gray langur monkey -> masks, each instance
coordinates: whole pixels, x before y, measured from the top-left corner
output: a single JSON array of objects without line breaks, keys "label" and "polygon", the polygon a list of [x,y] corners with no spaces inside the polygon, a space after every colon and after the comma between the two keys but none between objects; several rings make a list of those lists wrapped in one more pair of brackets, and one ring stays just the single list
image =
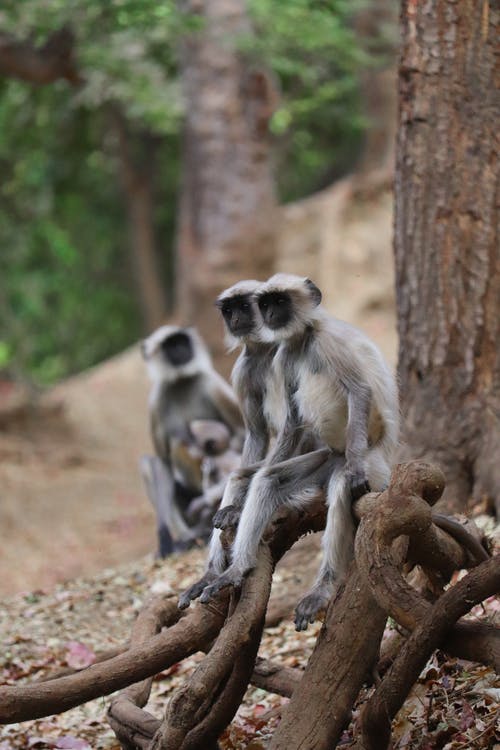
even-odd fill
[{"label": "gray langur monkey", "polygon": [[[286,400],[281,374],[278,378],[272,364],[277,348],[276,344],[262,341],[260,334],[262,322],[255,296],[262,283],[254,280],[246,280],[237,283],[223,292],[216,301],[224,320],[228,348],[243,347],[232,371],[232,383],[239,400],[246,426],[246,434],[241,460],[241,468],[232,473],[227,481],[221,505],[214,518],[214,530],[211,538],[207,568],[203,577],[180,595],[179,607],[183,608],[209,588],[211,583],[220,577],[228,563],[220,538],[220,530],[237,524],[244,506],[247,491],[252,478],[261,467],[268,451],[271,436],[280,432],[286,411]],[[279,480],[282,493],[301,492],[302,486],[297,478],[321,470],[331,452],[326,450],[309,453],[317,442],[301,434],[301,439],[292,442],[295,450],[302,446],[308,453],[308,459],[304,464],[299,456],[292,465],[283,460],[289,456],[291,444],[284,449],[279,437],[275,448],[264,462],[274,464],[274,469],[280,476]],[[292,477],[293,489],[289,482]]]},{"label": "gray langur monkey", "polygon": [[188,525],[185,514],[191,500],[199,495],[203,488],[202,465],[203,445],[202,452],[190,425],[200,425],[199,420],[214,420],[225,425],[234,440],[243,439],[243,420],[235,397],[229,385],[214,369],[206,347],[195,329],[164,324],[143,341],[141,349],[152,385],[149,397],[149,406],[151,433],[156,455],[142,457],[141,468],[149,497],[156,511],[159,541],[159,554],[162,558],[175,550],[185,548],[200,534]]},{"label": "gray langur monkey", "polygon": [[327,490],[328,516],[322,542],[323,558],[316,582],[296,608],[296,627],[300,630],[305,628],[327,604],[337,585],[343,582],[353,556],[355,524],[351,508],[353,502],[370,490],[381,491],[387,486],[399,436],[399,407],[396,381],[377,346],[362,331],[329,315],[321,306],[321,292],[311,280],[290,275],[276,274],[260,291],[258,301],[268,339],[279,343],[277,358],[281,361],[281,367],[294,371],[296,389],[293,397],[300,422],[304,423],[333,450],[344,455],[344,459],[331,474]]},{"label": "gray langur monkey", "polygon": [[[398,436],[399,412],[396,383],[376,345],[361,331],[328,315],[320,306],[321,292],[310,279],[278,273],[260,287],[256,295],[264,326],[261,330],[261,338],[279,345],[272,366],[285,383],[288,407],[281,437],[282,444],[292,449],[304,430],[309,430],[333,452],[327,465],[331,473],[327,488],[328,516],[323,541],[323,562],[313,589],[300,601],[296,611],[296,627],[303,630],[327,604],[337,584],[344,579],[352,556],[355,525],[351,510],[352,502],[371,489],[380,491],[387,485]],[[201,601],[206,601],[223,587],[240,584],[244,575],[255,565],[258,546],[263,532],[277,506],[283,503],[294,507],[307,502],[307,493],[285,496],[276,491],[275,483],[263,468],[252,480],[233,547],[232,563],[229,569],[203,593]]]}]

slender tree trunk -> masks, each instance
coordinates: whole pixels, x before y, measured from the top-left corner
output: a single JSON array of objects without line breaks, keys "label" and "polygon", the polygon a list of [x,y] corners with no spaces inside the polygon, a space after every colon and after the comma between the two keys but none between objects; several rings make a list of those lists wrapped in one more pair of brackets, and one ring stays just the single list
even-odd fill
[{"label": "slender tree trunk", "polygon": [[120,112],[113,112],[113,118],[118,138],[118,145],[122,182],[126,202],[130,233],[130,248],[132,264],[145,331],[150,332],[164,322],[167,314],[167,304],[165,291],[160,275],[154,229],[154,204],[153,185],[154,157],[157,144],[148,133],[130,134],[126,120]]},{"label": "slender tree trunk", "polygon": [[398,4],[396,0],[378,0],[369,4],[357,13],[354,25],[364,47],[376,57],[375,63],[366,67],[361,79],[361,87],[364,111],[369,123],[366,133],[362,156],[356,168],[356,174],[366,175],[375,170],[392,173],[394,169],[394,162],[397,120],[397,44]]},{"label": "slender tree trunk", "polygon": [[189,37],[182,49],[182,70],[186,107],[183,184],[178,242],[178,310],[184,321],[197,325],[216,356],[222,352],[222,327],[213,305],[214,299],[222,289],[243,278],[267,278],[273,270],[275,252],[276,202],[273,178],[271,174],[267,124],[272,111],[273,89],[269,78],[263,71],[250,69],[237,48],[238,40],[251,31],[243,0],[182,0],[180,4],[185,13],[197,14],[203,22],[200,30]]},{"label": "slender tree trunk", "polygon": [[400,123],[397,152],[395,238],[399,340],[399,372],[403,407],[406,417],[406,438],[413,457],[426,456],[441,463],[448,479],[447,502],[463,508],[470,497],[496,502],[500,512],[500,251],[498,232],[498,132],[500,113],[498,94],[499,69],[495,51],[498,45],[499,5],[488,0],[467,1],[433,0],[424,3],[404,0],[402,6],[402,51],[399,83]]}]

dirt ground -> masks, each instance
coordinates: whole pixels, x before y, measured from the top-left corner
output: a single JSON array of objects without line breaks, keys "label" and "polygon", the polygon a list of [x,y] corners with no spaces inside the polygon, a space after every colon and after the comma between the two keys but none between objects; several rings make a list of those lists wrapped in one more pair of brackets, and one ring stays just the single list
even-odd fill
[{"label": "dirt ground", "polygon": [[23,590],[49,587],[54,583],[99,570],[153,552],[155,547],[155,528],[153,511],[143,489],[138,470],[139,457],[150,450],[146,408],[148,387],[138,348],[134,348],[88,372],[68,380],[43,397],[34,409],[23,412],[0,429],[0,526],[2,530],[2,543],[0,551],[0,594],[7,594]]}]

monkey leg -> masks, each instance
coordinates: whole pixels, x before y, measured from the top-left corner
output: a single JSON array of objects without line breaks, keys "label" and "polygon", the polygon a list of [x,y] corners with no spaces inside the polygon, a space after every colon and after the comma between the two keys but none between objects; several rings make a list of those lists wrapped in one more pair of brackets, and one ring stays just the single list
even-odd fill
[{"label": "monkey leg", "polygon": [[[228,563],[225,551],[220,540],[221,532],[218,528],[214,528],[210,539],[207,569],[201,578],[179,595],[178,608],[183,609],[188,608],[191,602],[200,596],[204,589],[217,579],[218,576],[223,573]],[[230,491],[224,493],[220,510],[223,510],[224,502],[231,503],[233,499],[233,493]],[[229,507],[234,508],[231,504]]]},{"label": "monkey leg", "polygon": [[[331,598],[345,578],[349,566],[354,554],[355,521],[352,516],[352,495],[351,474],[347,468],[344,459],[340,459],[331,475],[327,494],[328,510],[326,527],[322,537],[323,557],[320,569],[316,580],[309,592],[299,601],[295,611],[295,624],[298,631],[307,629],[308,624],[314,622],[320,612],[325,610]],[[390,470],[381,452],[377,449],[369,450],[366,460],[366,474],[369,485],[376,491],[382,490],[387,484],[390,474]],[[359,496],[365,494],[362,490]]]},{"label": "monkey leg", "polygon": [[227,587],[240,587],[244,577],[255,565],[259,543],[275,511],[282,505],[290,507],[303,507],[308,504],[319,486],[323,485],[332,469],[330,464],[337,459],[330,449],[325,448],[269,466],[265,466],[257,472],[252,480],[239,522],[232,552],[232,562],[228,569],[203,591],[200,601],[206,603],[221,590]]},{"label": "monkey leg", "polygon": [[196,536],[186,523],[176,501],[175,483],[171,469],[158,456],[145,456],[141,458],[140,465],[148,496],[156,512],[159,548],[158,552],[160,557],[165,557],[175,551],[189,546]]}]

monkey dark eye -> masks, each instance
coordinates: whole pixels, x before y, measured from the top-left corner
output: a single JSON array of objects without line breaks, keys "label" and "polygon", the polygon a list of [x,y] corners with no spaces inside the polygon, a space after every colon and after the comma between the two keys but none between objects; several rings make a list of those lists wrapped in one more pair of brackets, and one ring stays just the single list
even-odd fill
[{"label": "monkey dark eye", "polygon": [[267,301],[263,300],[260,303],[260,307],[263,309],[267,309],[268,305]]},{"label": "monkey dark eye", "polygon": [[242,306],[242,310],[247,311],[249,308],[250,307],[248,303],[247,302],[243,302],[241,308]]},{"label": "monkey dark eye", "polygon": [[226,305],[223,305],[221,309],[221,310],[224,315],[228,315],[231,313],[231,309],[230,306]]}]

